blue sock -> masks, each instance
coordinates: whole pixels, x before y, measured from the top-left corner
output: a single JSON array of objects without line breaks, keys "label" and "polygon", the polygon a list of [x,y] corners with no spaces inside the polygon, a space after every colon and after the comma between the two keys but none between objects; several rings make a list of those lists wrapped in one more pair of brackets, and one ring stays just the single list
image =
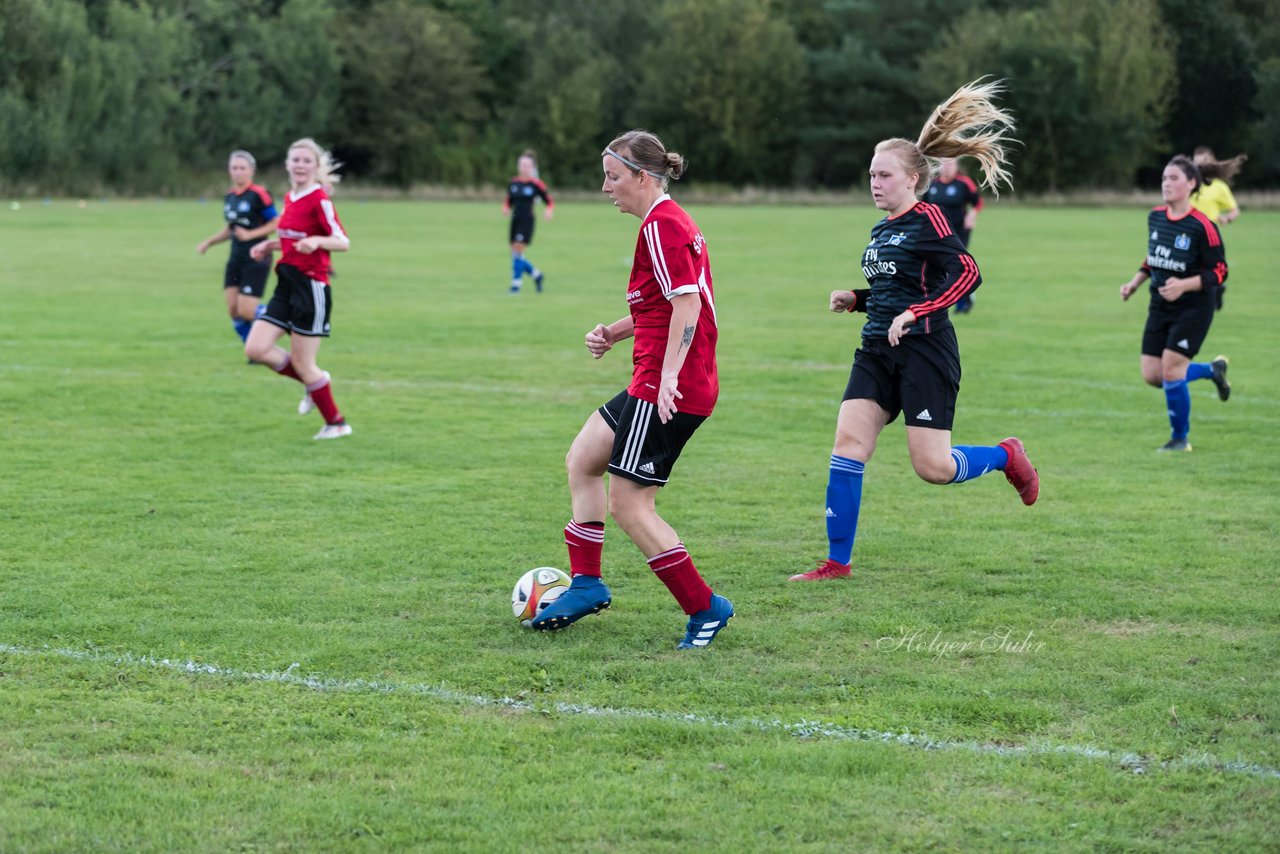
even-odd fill
[{"label": "blue sock", "polygon": [[952,448],[951,455],[956,464],[956,472],[951,483],[959,483],[979,477],[993,470],[1003,470],[1008,463],[1008,454],[1005,449],[998,446],[956,446]]},{"label": "blue sock", "polygon": [[525,262],[522,256],[513,253],[512,258],[512,279],[513,283],[519,283],[523,275]]},{"label": "blue sock", "polygon": [[1165,392],[1172,434],[1171,438],[1180,440],[1188,437],[1190,422],[1191,398],[1186,379],[1177,381],[1164,381],[1163,386]]},{"label": "blue sock", "polygon": [[240,338],[242,342],[246,340],[252,326],[251,322],[238,318],[232,318],[233,329]]},{"label": "blue sock", "polygon": [[860,506],[864,466],[863,462],[832,454],[830,462],[829,481],[826,494],[826,519],[829,542],[829,558],[842,564],[850,564]]},{"label": "blue sock", "polygon": [[1190,363],[1188,367],[1187,373],[1185,378],[1188,382],[1212,377],[1212,367],[1210,363]]}]

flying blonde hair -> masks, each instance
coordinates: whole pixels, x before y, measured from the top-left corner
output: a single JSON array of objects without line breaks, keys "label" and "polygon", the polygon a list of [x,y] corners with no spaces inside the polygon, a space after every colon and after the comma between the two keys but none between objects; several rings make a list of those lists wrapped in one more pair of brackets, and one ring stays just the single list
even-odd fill
[{"label": "flying blonde hair", "polygon": [[916,187],[917,197],[924,194],[936,173],[939,160],[969,156],[977,159],[984,173],[983,186],[998,195],[1001,184],[1013,187],[1006,148],[1017,141],[1010,135],[1015,125],[1013,114],[995,105],[995,98],[1005,91],[1003,81],[984,82],[984,77],[961,87],[935,108],[924,125],[916,142],[896,137],[882,141],[874,148],[877,153],[892,151],[898,154],[906,171],[921,175]]},{"label": "flying blonde hair", "polygon": [[313,138],[308,137],[297,140],[290,144],[289,150],[301,147],[311,151],[316,155],[318,166],[316,180],[322,187],[330,187],[340,182],[341,176],[336,172],[344,164],[334,160],[331,152],[323,148]]}]

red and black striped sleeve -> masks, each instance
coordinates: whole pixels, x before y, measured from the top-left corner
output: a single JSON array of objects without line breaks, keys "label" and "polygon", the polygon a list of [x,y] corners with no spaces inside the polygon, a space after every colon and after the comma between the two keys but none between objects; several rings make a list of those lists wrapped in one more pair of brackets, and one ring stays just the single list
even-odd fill
[{"label": "red and black striped sleeve", "polygon": [[925,299],[908,307],[917,319],[945,309],[957,303],[961,298],[977,289],[982,281],[978,265],[952,230],[943,213],[937,206],[922,202],[917,205],[915,211],[926,217],[927,222],[922,228],[915,248],[924,258],[927,266],[943,269],[943,276],[928,288]]},{"label": "red and black striped sleeve", "polygon": [[545,204],[548,211],[554,210],[554,202],[550,194],[546,184],[539,179],[534,178],[533,183],[538,196],[542,199]]},{"label": "red and black striped sleeve", "polygon": [[1228,276],[1228,268],[1225,256],[1225,251],[1218,226],[1206,215],[1193,207],[1190,214],[1201,226],[1203,231],[1200,249],[1202,263],[1200,273],[1202,288],[1205,292],[1209,292],[1214,288],[1224,286]]}]

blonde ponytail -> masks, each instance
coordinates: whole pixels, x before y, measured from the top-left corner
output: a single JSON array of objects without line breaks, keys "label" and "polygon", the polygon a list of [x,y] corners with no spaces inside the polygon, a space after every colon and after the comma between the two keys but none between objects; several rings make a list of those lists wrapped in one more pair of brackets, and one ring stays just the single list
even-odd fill
[{"label": "blonde ponytail", "polygon": [[983,185],[997,194],[1001,183],[1012,186],[1006,146],[1015,141],[1010,134],[1014,127],[1013,114],[995,105],[994,99],[1005,90],[1002,81],[984,82],[981,78],[961,87],[935,109],[926,122],[916,143],[920,153],[931,160],[969,156],[977,159],[984,173]]}]

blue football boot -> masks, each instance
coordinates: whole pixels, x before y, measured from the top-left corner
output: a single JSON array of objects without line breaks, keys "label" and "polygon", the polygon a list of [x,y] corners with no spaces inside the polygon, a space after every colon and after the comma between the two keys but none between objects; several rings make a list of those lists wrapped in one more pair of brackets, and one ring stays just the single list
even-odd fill
[{"label": "blue football boot", "polygon": [[598,577],[583,575],[575,575],[572,579],[569,589],[561,595],[530,623],[532,628],[542,630],[555,630],[565,628],[583,617],[603,611],[611,605],[611,591]]},{"label": "blue football boot", "polygon": [[685,638],[678,644],[677,649],[688,649],[703,648],[710,644],[719,631],[724,628],[728,621],[735,614],[731,601],[713,593],[709,607],[690,616],[687,624]]}]

